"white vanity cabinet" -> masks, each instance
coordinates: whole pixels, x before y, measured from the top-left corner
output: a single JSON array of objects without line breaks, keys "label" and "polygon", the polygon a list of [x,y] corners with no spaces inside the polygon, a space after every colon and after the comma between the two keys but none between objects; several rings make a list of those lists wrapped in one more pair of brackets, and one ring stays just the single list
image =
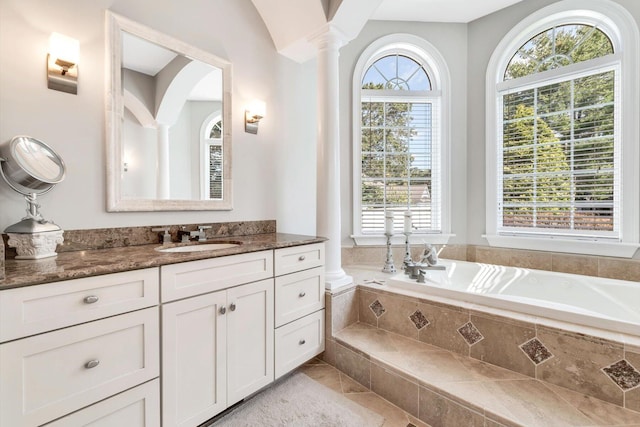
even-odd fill
[{"label": "white vanity cabinet", "polygon": [[315,244],[279,249],[275,250],[275,325],[275,377],[278,378],[299,366],[303,363],[324,351],[325,290],[324,277],[324,243]]},{"label": "white vanity cabinet", "polygon": [[[195,289],[199,295],[175,301],[168,301],[162,305],[162,410],[164,427],[175,426],[193,427],[209,419],[238,401],[271,383],[274,378],[274,310],[273,251],[259,252],[165,266],[161,267],[162,299],[193,294]],[[261,279],[249,283],[245,281]]]},{"label": "white vanity cabinet", "polygon": [[[149,269],[0,291],[0,321],[3,325],[0,348],[0,426],[33,426],[45,424],[78,410],[90,418],[90,405],[150,381],[159,375],[158,269]],[[147,386],[143,392],[152,400],[153,386]]]},{"label": "white vanity cabinet", "polygon": [[324,243],[310,244],[164,265],[157,267],[69,280],[0,291],[0,427],[40,426],[59,427],[69,426],[196,427],[324,351]]}]

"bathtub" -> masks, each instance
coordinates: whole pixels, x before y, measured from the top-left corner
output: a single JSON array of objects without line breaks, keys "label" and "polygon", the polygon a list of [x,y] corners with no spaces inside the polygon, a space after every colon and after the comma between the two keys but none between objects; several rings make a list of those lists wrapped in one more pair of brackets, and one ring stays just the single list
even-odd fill
[{"label": "bathtub", "polygon": [[441,259],[440,263],[447,267],[445,271],[427,270],[424,283],[418,283],[402,273],[395,274],[386,283],[391,289],[395,287],[446,298],[581,325],[640,336],[640,283],[627,281],[496,265]]}]

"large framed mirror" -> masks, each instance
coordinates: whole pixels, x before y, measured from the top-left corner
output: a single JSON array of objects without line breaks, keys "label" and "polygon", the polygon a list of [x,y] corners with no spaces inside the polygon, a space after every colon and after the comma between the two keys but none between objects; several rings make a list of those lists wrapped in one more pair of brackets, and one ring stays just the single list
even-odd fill
[{"label": "large framed mirror", "polygon": [[107,101],[107,211],[227,210],[232,209],[231,132],[231,64],[227,61],[120,15],[107,11],[107,45],[109,73]]}]

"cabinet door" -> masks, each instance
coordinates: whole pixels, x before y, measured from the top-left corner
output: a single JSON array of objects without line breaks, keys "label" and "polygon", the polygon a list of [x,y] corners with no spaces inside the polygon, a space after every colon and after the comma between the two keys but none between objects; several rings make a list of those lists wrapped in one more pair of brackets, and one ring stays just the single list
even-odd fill
[{"label": "cabinet door", "polygon": [[162,305],[163,340],[162,345],[162,400],[163,426],[196,426],[212,417],[226,408],[226,355],[225,348],[228,311],[224,314],[226,291],[221,291]]},{"label": "cabinet door", "polygon": [[67,427],[72,426],[95,427],[111,427],[116,426],[139,427],[156,427],[160,426],[159,380],[156,379],[107,399],[48,424],[44,427]]},{"label": "cabinet door", "polygon": [[229,406],[272,382],[274,378],[274,286],[273,278],[233,288],[227,290],[228,314],[227,355],[228,361],[227,376],[227,400]]}]

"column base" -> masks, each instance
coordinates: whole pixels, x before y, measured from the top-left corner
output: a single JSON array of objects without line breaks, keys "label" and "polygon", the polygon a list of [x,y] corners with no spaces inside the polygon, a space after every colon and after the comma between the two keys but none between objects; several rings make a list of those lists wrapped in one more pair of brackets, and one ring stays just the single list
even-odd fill
[{"label": "column base", "polygon": [[333,290],[353,283],[353,278],[345,274],[344,270],[340,269],[340,270],[332,272],[325,272],[325,288],[328,290]]}]

